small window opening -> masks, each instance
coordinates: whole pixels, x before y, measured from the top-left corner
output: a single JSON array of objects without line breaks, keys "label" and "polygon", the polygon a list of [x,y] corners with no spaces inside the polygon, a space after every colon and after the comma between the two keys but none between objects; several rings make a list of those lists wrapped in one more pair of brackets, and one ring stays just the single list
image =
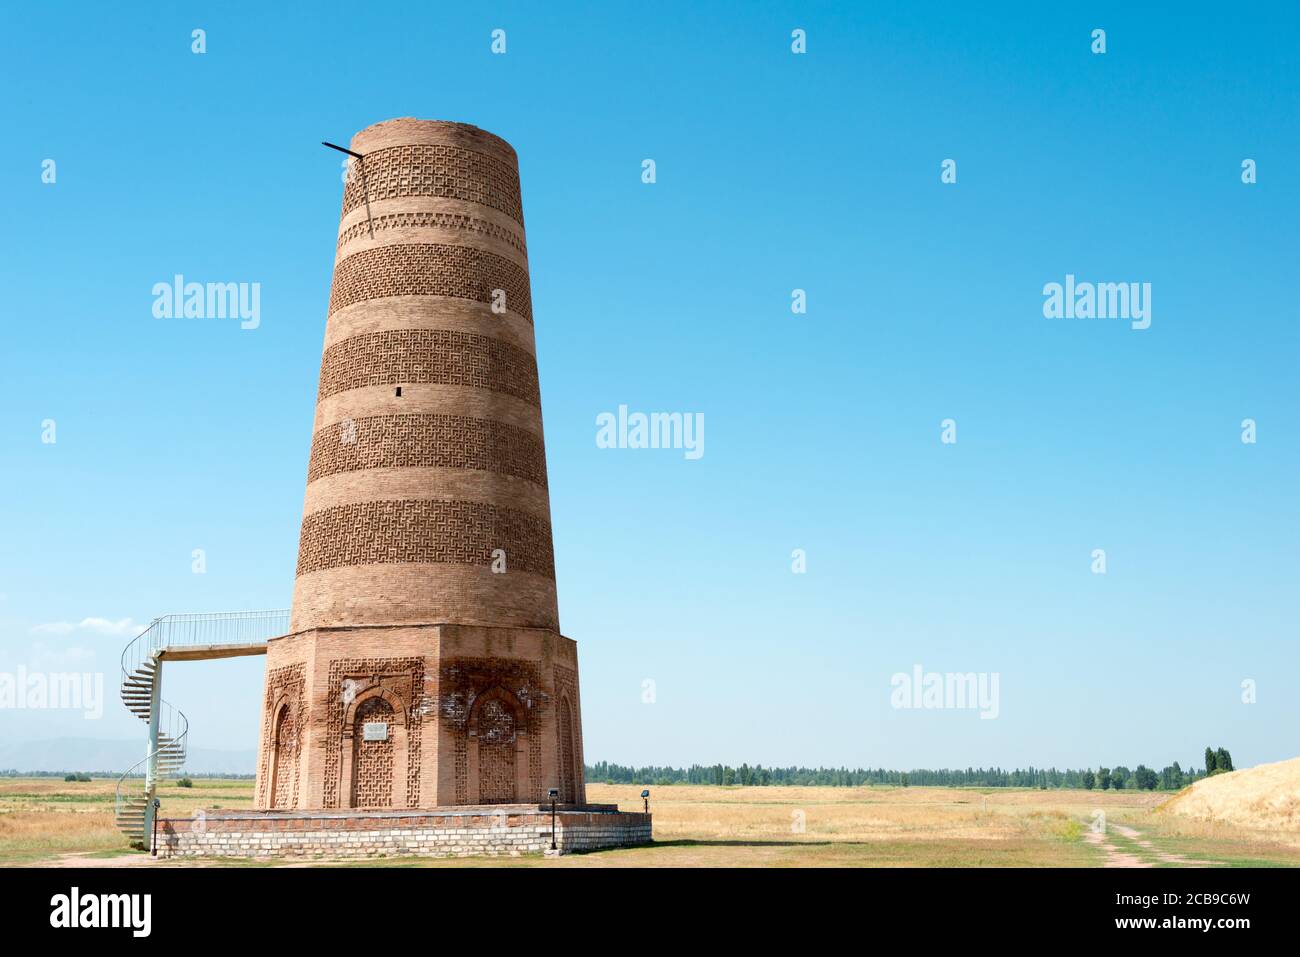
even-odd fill
[{"label": "small window opening", "polygon": [[396,397],[401,397],[402,395],[402,387],[398,386],[397,388],[396,386]]}]

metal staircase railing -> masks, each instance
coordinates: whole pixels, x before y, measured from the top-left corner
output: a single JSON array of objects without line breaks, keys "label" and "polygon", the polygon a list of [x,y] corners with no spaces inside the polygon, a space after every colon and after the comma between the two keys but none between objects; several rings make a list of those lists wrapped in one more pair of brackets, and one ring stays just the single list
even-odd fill
[{"label": "metal staircase railing", "polygon": [[124,648],[121,659],[121,697],[127,708],[150,726],[148,754],[119,777],[115,800],[115,822],[136,846],[145,846],[152,821],[152,806],[159,777],[175,774],[184,767],[187,753],[188,722],[185,715],[160,697],[161,667],[165,651],[195,646],[252,644],[287,632],[289,610],[228,613],[169,615],[154,619],[147,628]]},{"label": "metal staircase railing", "polygon": [[259,641],[287,633],[289,610],[265,610],[247,612],[169,615],[154,619],[146,630],[125,647],[122,656],[122,671],[124,678],[137,667],[143,664],[157,651],[197,645],[234,644]]}]

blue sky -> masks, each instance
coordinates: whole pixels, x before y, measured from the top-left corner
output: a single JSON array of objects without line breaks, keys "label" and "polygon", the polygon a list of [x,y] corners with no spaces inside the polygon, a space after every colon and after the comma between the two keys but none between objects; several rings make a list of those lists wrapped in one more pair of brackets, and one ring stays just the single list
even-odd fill
[{"label": "blue sky", "polygon": [[[1228,746],[1239,765],[1294,757],[1300,720],[1297,303],[1298,12],[1290,3],[1213,13],[1211,6],[1045,5],[694,4],[373,8],[339,3],[313,12],[234,4],[141,10],[69,3],[9,9],[0,39],[8,226],[0,238],[7,275],[0,371],[0,669],[103,670],[111,694],[126,626],[166,613],[288,606],[341,192],[340,157],[318,146],[395,115],[468,121],[505,137],[520,154],[548,452],[562,629],[579,643],[587,760],[890,766],[1192,764],[1207,744]],[[190,715],[194,747],[255,748],[262,664],[258,659],[171,668],[166,695]],[[178,273],[192,280],[261,283],[261,325],[154,319],[150,287]],[[1042,287],[1071,273],[1083,280],[1152,283],[1152,324],[1044,319]],[[596,448],[595,417],[618,408],[704,413],[707,453]],[[891,675],[923,669],[1000,675],[1000,715],[890,707]],[[114,698],[98,722],[63,712],[0,711],[3,736],[144,736]],[[791,314],[792,289],[807,290],[808,314]],[[807,54],[790,53],[792,29],[807,30]],[[942,419],[957,420],[957,444],[940,443]],[[1257,420],[1258,443],[1241,443],[1242,419]],[[494,28],[507,30],[507,54],[490,53]],[[956,159],[957,183],[940,183],[940,163]],[[807,574],[791,574],[794,548],[807,550]],[[192,29],[206,29],[207,53],[191,53]],[[1090,52],[1092,29],[1106,30],[1107,53]],[[1257,161],[1258,183],[1241,183],[1244,158]],[[194,548],[206,550],[207,574],[191,573]],[[41,161],[53,158],[58,182],[41,183]],[[641,183],[644,158],[656,160],[657,183]],[[1090,571],[1095,548],[1107,552],[1106,575]],[[41,443],[43,420],[57,422],[57,443]],[[1245,679],[1257,681],[1257,703],[1241,702]]]}]

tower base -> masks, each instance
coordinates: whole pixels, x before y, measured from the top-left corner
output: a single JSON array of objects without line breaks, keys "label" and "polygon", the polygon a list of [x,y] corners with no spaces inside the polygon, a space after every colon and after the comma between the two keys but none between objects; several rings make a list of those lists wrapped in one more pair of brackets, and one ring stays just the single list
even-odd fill
[{"label": "tower base", "polygon": [[[366,811],[209,811],[200,819],[158,819],[158,855],[163,858],[346,859],[422,857],[514,856],[551,853],[552,815],[550,807],[534,804],[468,806],[425,810]],[[560,854],[649,844],[652,840],[650,814],[619,811],[616,805],[573,805],[556,808],[553,839]]]},{"label": "tower base", "polygon": [[549,790],[555,788],[562,806],[585,806],[576,643],[549,629],[444,624],[312,628],[269,640],[255,808],[274,811],[388,810],[548,803]]}]

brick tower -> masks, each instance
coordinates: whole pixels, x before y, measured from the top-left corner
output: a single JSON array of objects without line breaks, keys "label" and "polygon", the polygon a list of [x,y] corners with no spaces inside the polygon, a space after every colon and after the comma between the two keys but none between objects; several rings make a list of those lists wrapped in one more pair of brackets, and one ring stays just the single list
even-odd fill
[{"label": "brick tower", "polygon": [[397,118],[368,127],[352,138],[351,150],[362,155],[345,185],[315,415],[289,634],[269,642],[256,797],[261,809],[433,808],[451,805],[539,803],[556,787],[562,804],[585,804],[576,644],[560,635],[531,299],[516,153],[505,141],[470,125]]}]

